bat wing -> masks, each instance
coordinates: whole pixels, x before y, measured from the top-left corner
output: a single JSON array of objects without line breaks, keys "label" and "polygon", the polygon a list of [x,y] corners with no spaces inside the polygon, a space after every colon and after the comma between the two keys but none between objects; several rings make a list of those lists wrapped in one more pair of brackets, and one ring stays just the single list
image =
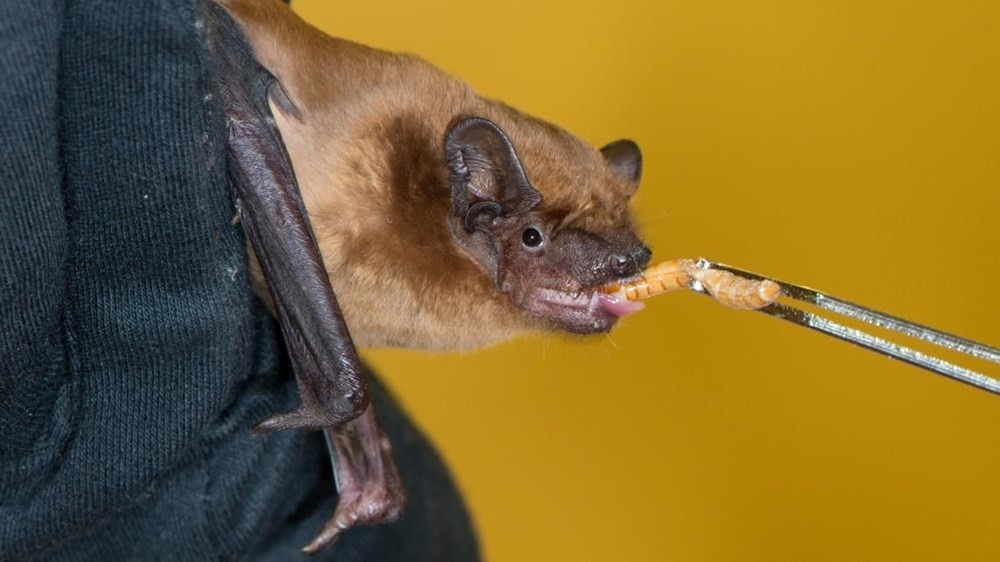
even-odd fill
[{"label": "bat wing", "polygon": [[228,155],[233,197],[241,221],[264,272],[300,390],[301,404],[296,410],[272,417],[258,425],[255,431],[269,431],[291,428],[317,429],[340,425],[360,415],[368,405],[369,397],[365,374],[334,294],[303,203],[289,157],[274,120],[267,100],[273,96],[283,107],[289,102],[276,78],[256,61],[251,48],[237,24],[224,9],[213,2],[206,0],[202,19],[212,71],[217,82],[219,99],[227,124]]},{"label": "bat wing", "polygon": [[297,380],[302,404],[294,410],[271,417],[255,427],[255,432],[294,428],[325,429],[339,493],[337,509],[315,540],[303,549],[312,554],[331,545],[345,529],[357,524],[387,522],[398,518],[407,500],[389,443],[379,427],[369,400],[367,379],[334,294],[305,209],[290,160],[270,109],[269,99],[294,116],[299,115],[275,77],[257,63],[239,27],[224,9],[209,0],[201,2],[211,69],[218,84],[219,101],[226,118],[229,167],[237,212],[267,278],[276,313]]}]

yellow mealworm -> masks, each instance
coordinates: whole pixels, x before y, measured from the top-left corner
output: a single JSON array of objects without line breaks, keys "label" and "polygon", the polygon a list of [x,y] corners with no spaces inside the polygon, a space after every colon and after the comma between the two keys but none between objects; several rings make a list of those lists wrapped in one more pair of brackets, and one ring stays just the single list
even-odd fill
[{"label": "yellow mealworm", "polygon": [[698,268],[696,260],[690,259],[677,259],[659,263],[645,270],[639,278],[620,287],[609,287],[604,291],[631,301],[644,299],[677,289],[688,287],[692,280],[700,282],[709,294],[725,306],[738,309],[758,309],[776,301],[780,294],[780,288],[774,281],[745,279],[723,270]]},{"label": "yellow mealworm", "polygon": [[744,309],[758,309],[776,301],[780,294],[780,287],[771,280],[755,280],[739,277],[728,271],[709,269],[698,269],[691,272],[691,276],[702,284],[708,292],[720,303],[731,308]]},{"label": "yellow mealworm", "polygon": [[686,259],[677,259],[659,263],[645,270],[639,278],[622,286],[621,289],[613,286],[609,292],[615,293],[623,291],[620,295],[624,298],[631,301],[643,299],[688,286],[692,279],[689,271],[696,268],[694,260]]}]

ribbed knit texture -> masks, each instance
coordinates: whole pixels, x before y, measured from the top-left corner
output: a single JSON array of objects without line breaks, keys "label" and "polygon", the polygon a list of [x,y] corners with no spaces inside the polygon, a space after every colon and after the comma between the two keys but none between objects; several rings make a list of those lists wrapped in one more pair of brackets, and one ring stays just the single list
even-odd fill
[{"label": "ribbed knit texture", "polygon": [[[210,88],[190,0],[45,0],[30,2],[0,0],[0,105],[4,110],[0,149],[0,560],[293,560],[333,510],[335,498],[321,436],[291,431],[253,438],[248,429],[269,414],[291,407],[298,400],[273,322],[249,289],[243,234],[231,221],[220,118],[203,102]],[[477,560],[475,537],[449,476],[424,439],[377,386],[375,403],[394,445],[411,501],[407,514],[396,524],[352,530],[324,560]]]}]

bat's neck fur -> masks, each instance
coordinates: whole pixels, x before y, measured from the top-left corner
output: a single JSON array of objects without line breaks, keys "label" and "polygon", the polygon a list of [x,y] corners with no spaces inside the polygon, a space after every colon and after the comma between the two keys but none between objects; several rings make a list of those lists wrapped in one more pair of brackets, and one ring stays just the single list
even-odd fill
[{"label": "bat's neck fur", "polygon": [[222,2],[242,24],[260,62],[280,80],[299,116],[286,115],[272,103],[277,122],[289,152],[334,289],[356,342],[362,346],[397,346],[430,349],[470,349],[504,340],[519,332],[543,327],[540,321],[512,307],[508,297],[496,291],[489,276],[455,244],[446,223],[450,202],[448,172],[444,160],[444,134],[459,117],[480,116],[496,122],[511,138],[534,186],[543,193],[547,212],[563,213],[597,230],[604,217],[618,217],[627,212],[627,197],[632,188],[623,182],[617,192],[595,184],[598,177],[606,180],[607,168],[596,152],[563,130],[476,95],[468,86],[415,57],[389,53],[323,35],[276,1],[227,0]]}]

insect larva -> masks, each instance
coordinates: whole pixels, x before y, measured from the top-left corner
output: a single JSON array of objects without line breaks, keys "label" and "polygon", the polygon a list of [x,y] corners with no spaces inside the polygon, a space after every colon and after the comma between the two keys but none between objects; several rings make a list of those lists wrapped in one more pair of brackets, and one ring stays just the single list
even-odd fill
[{"label": "insect larva", "polygon": [[738,309],[758,309],[775,302],[780,295],[780,287],[771,280],[753,280],[740,277],[727,271],[714,269],[703,269],[697,266],[697,261],[690,259],[677,259],[663,262],[646,269],[638,279],[620,286],[609,287],[604,291],[615,297],[632,301],[644,299],[677,289],[689,287],[692,280],[699,281],[708,293],[725,306]]},{"label": "insect larva", "polygon": [[776,301],[780,294],[780,287],[771,280],[755,280],[739,277],[727,271],[711,269],[698,269],[689,273],[693,278],[701,283],[709,293],[720,303],[731,308],[744,309],[758,309]]},{"label": "insect larva", "polygon": [[623,285],[623,297],[629,300],[639,300],[688,286],[692,279],[689,271],[696,268],[694,260],[686,259],[676,259],[657,264],[645,270],[639,279]]}]

